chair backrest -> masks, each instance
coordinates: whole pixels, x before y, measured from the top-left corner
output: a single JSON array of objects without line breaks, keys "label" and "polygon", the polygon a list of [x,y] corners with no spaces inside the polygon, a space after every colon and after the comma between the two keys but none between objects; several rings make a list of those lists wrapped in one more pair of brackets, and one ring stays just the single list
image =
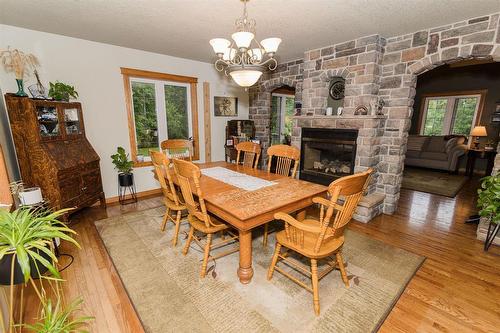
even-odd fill
[{"label": "chair backrest", "polygon": [[294,222],[285,221],[285,227],[287,238],[297,246],[300,247],[305,247],[304,239],[305,233],[313,233],[317,238],[312,249],[315,253],[319,252],[323,243],[326,239],[337,238],[343,236],[344,231],[353,214],[370,181],[370,176],[374,170],[368,169],[367,171],[360,173],[340,178],[330,184],[328,190],[331,199],[315,198],[314,202],[319,202],[321,205],[318,225],[314,227]]},{"label": "chair backrest", "polygon": [[[273,158],[276,158],[276,168],[275,173],[295,178],[300,159],[300,151],[296,148],[292,146],[284,145],[274,145],[269,147],[267,151],[268,157],[268,172],[271,172],[271,167]],[[292,167],[292,162],[293,164],[293,170]]]},{"label": "chair backrest", "polygon": [[[259,144],[249,141],[241,142],[236,145],[237,152],[237,156],[236,163],[238,164],[242,163],[245,166],[253,168],[257,168],[257,167],[261,152],[261,147]],[[243,155],[243,162],[240,161],[241,155]]]},{"label": "chair backrest", "polygon": [[164,153],[155,151],[150,151],[150,155],[154,168],[157,177],[160,184],[165,200],[179,206],[180,202],[172,177],[172,171],[170,168],[171,163],[168,157]]},{"label": "chair backrest", "polygon": [[[187,208],[190,215],[191,215],[205,223],[206,227],[210,227],[214,225],[211,220],[208,214],[200,186],[201,171],[198,166],[191,162],[179,159],[174,159],[173,161],[175,173]],[[192,195],[193,193],[197,196],[196,197]]]},{"label": "chair backrest", "polygon": [[193,146],[192,141],[183,139],[169,139],[161,142],[160,147],[161,145],[161,150],[165,152],[170,159],[174,158],[187,160],[192,161],[193,153]]}]

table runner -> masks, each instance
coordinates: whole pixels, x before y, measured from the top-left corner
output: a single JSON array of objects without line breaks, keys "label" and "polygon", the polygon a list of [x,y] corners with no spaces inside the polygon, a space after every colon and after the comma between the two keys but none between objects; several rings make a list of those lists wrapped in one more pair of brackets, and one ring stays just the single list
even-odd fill
[{"label": "table runner", "polygon": [[241,173],[227,169],[223,167],[214,167],[210,168],[201,169],[202,174],[204,175],[225,183],[242,189],[248,191],[254,191],[259,189],[277,184],[277,183]]}]

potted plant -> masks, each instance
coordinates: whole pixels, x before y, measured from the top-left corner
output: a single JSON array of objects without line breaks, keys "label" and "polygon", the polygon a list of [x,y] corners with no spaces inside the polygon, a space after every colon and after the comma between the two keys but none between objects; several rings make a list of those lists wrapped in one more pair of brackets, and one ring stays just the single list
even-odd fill
[{"label": "potted plant", "polygon": [[25,97],[28,96],[24,90],[23,79],[30,69],[35,69],[39,64],[37,58],[32,54],[27,54],[17,49],[10,49],[10,47],[6,50],[0,51],[0,58],[3,64],[3,66],[6,72],[14,72],[18,89],[16,93],[17,96]]},{"label": "potted plant", "polygon": [[[15,326],[26,326],[22,323],[14,323],[14,292],[13,285],[19,283],[27,284],[29,281],[45,310],[49,302],[46,297],[43,283],[35,283],[33,279],[44,279],[50,284],[57,284],[62,280],[56,264],[57,258],[53,251],[53,239],[59,238],[80,247],[72,235],[77,234],[58,219],[71,209],[65,209],[54,212],[28,207],[23,207],[11,212],[0,209],[0,278],[9,282],[10,286],[10,293],[9,322],[5,324],[1,315],[0,322],[3,332],[7,332],[7,326],[12,333]],[[59,291],[61,287],[52,285],[53,290]],[[16,301],[22,305],[23,300],[21,292],[21,299]],[[50,276],[43,275],[47,271],[51,272]],[[45,317],[42,310],[42,319]],[[57,296],[61,297],[58,291]]]},{"label": "potted plant", "polygon": [[119,172],[118,177],[118,181],[120,186],[124,187],[133,186],[133,174],[132,172],[133,162],[129,160],[128,155],[123,147],[118,147],[116,154],[111,155],[112,163],[114,164],[115,168]]},{"label": "potted plant", "polygon": [[55,82],[57,83],[49,82],[49,91],[48,96],[52,98],[57,101],[64,101],[69,102],[70,98],[74,98],[74,99],[78,97],[78,93],[76,92],[74,87],[58,81]]},{"label": "potted plant", "polygon": [[489,221],[488,231],[485,239],[484,250],[487,251],[493,242],[499,231],[500,227],[500,172],[495,175],[488,176],[482,179],[481,186],[478,192],[478,207],[480,208],[479,215],[485,218]]}]

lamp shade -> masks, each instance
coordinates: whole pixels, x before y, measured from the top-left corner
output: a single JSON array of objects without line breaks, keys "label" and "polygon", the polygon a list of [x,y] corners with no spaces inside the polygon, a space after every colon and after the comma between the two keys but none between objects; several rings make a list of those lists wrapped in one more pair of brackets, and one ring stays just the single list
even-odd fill
[{"label": "lamp shade", "polygon": [[473,136],[481,137],[485,137],[487,136],[487,132],[485,126],[475,126],[471,132],[470,135]]},{"label": "lamp shade", "polygon": [[238,70],[230,72],[230,74],[234,81],[240,86],[245,87],[249,87],[255,84],[259,79],[262,74],[262,72],[261,71],[253,70]]},{"label": "lamp shade", "polygon": [[262,57],[262,52],[260,48],[254,48],[252,49],[247,51],[247,52],[251,58],[252,57],[257,61],[261,61]]},{"label": "lamp shade", "polygon": [[229,40],[222,38],[213,38],[215,39],[211,39],[209,42],[213,49],[216,54],[224,54],[224,53],[229,47],[231,43]]},{"label": "lamp shade", "polygon": [[240,31],[232,34],[232,38],[236,44],[238,48],[243,48],[248,49],[254,37],[254,33],[244,31]]},{"label": "lamp shade", "polygon": [[282,40],[279,38],[268,38],[261,41],[262,48],[263,46],[266,52],[267,53],[275,53],[277,50]]},{"label": "lamp shade", "polygon": [[229,61],[227,60],[233,60],[237,52],[237,50],[233,48],[226,48],[223,55],[223,60]]}]

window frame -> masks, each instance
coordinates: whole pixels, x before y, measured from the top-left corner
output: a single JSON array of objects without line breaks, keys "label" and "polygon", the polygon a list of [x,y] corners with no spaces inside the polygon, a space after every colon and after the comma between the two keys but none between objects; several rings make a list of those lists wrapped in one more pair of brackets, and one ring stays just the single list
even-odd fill
[{"label": "window frame", "polygon": [[[279,134],[280,138],[280,143],[283,142],[284,138],[283,131],[282,131],[285,126],[286,106],[286,98],[293,98],[295,101],[295,96],[294,94],[290,94],[278,92],[275,92],[271,94],[271,100],[274,96],[279,98],[279,118],[280,122],[279,126],[280,132]],[[271,135],[272,137],[272,132]]]},{"label": "window frame", "polygon": [[[487,90],[471,90],[467,91],[457,91],[438,93],[423,94],[421,98],[420,110],[418,124],[418,131],[419,135],[424,135],[423,132],[425,128],[424,124],[425,122],[427,111],[427,107],[430,100],[439,99],[447,99],[448,101],[446,109],[445,122],[448,118],[449,125],[445,123],[443,128],[450,130],[449,126],[453,126],[452,123],[453,111],[455,107],[455,103],[450,103],[450,100],[456,101],[457,98],[474,97],[479,97],[479,102],[475,112],[471,128],[478,125],[480,122],[486,98]],[[447,133],[442,135],[448,135]]]},{"label": "window frame", "polygon": [[[189,97],[190,102],[188,108],[188,122],[191,121],[190,131],[193,141],[193,160],[199,160],[199,141],[198,118],[197,87],[198,78],[185,76],[148,71],[121,67],[121,72],[123,79],[128,122],[130,145],[131,159],[134,163],[134,167],[139,167],[152,166],[152,161],[137,161],[137,154],[136,132],[133,109],[132,92],[131,81],[155,83],[155,92],[157,82],[162,81],[166,84],[171,83],[181,86],[189,86]],[[157,124],[159,127],[164,125]],[[157,109],[160,107],[157,104]],[[157,119],[158,123],[161,120]]]}]

